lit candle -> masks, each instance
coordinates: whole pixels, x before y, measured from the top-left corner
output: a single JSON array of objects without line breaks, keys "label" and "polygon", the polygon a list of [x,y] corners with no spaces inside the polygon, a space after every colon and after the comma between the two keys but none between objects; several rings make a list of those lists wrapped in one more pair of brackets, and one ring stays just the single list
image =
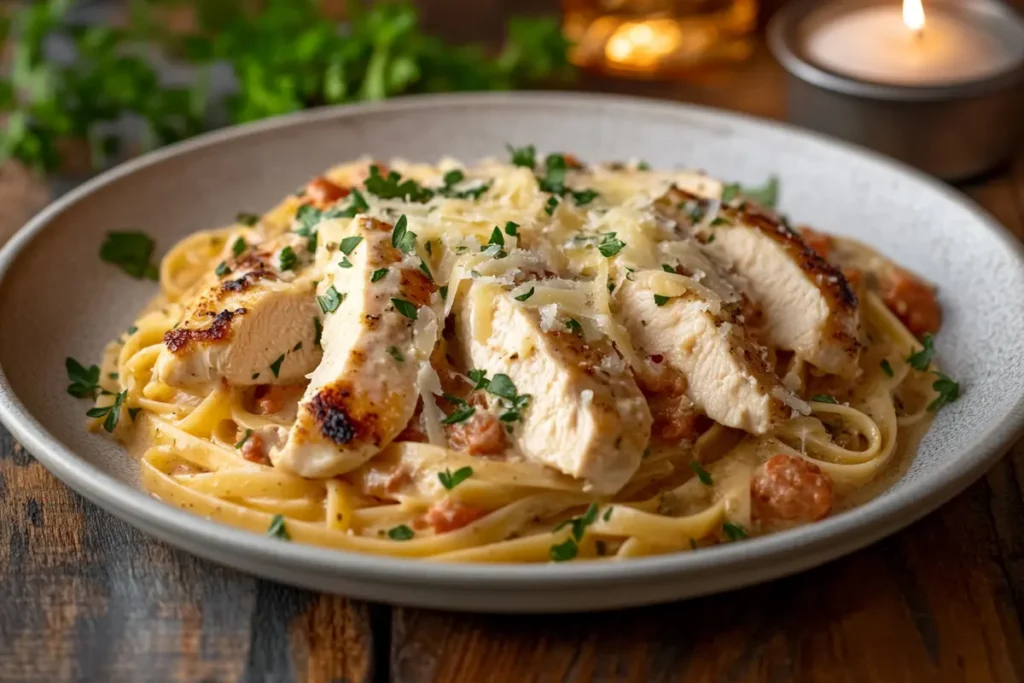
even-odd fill
[{"label": "lit candle", "polygon": [[893,5],[851,6],[850,11],[833,13],[807,33],[805,47],[808,58],[835,73],[875,83],[915,86],[942,86],[980,80],[1006,71],[1018,64],[1023,46],[1010,44],[993,33],[980,17],[948,7],[928,7],[927,19],[920,0],[903,0],[903,8]]}]

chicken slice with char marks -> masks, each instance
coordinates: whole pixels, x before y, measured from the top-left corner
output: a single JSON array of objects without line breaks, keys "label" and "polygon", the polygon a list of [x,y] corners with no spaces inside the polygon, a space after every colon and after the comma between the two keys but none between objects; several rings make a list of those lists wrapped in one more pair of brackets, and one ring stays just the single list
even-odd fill
[{"label": "chicken slice with char marks", "polygon": [[[209,276],[185,304],[183,317],[179,325],[165,334],[164,343],[155,365],[156,376],[164,383],[174,386],[190,386],[222,379],[233,385],[284,384],[299,382],[320,363],[321,353],[315,343],[317,308],[313,282],[292,270],[283,273],[280,267],[281,251],[288,246],[296,254],[304,253],[303,241],[290,234],[253,247],[239,258],[225,263],[226,273]],[[303,271],[303,258],[296,256],[296,268]]]},{"label": "chicken slice with char marks", "polygon": [[528,458],[585,481],[596,493],[609,494],[618,491],[636,471],[650,436],[652,419],[648,407],[626,363],[605,337],[589,339],[566,329],[546,330],[539,310],[517,304],[510,292],[497,285],[479,281],[461,293],[455,307],[456,327],[462,359],[467,368],[484,369],[490,378],[500,373],[509,376],[519,396],[530,394],[529,406],[521,413],[521,422],[513,422],[512,438],[518,450]]},{"label": "chicken slice with char marks", "polygon": [[[436,286],[418,267],[418,260],[405,256],[392,245],[392,225],[362,215],[353,220],[349,235],[363,238],[343,262],[341,253],[334,254],[333,262],[323,269],[324,278],[318,285],[319,300],[326,314],[322,333],[323,360],[314,372],[299,406],[297,419],[284,441],[270,451],[274,465],[303,476],[325,478],[348,472],[375,455],[405,428],[417,407],[417,356],[414,346],[414,321],[402,311],[414,313],[430,303]],[[327,222],[320,224],[321,242],[340,241]]]},{"label": "chicken slice with char marks", "polygon": [[[842,272],[817,255],[792,228],[769,214],[745,203],[721,206],[715,224],[700,228],[707,252],[724,263],[729,264],[744,281],[743,288],[761,309],[763,316],[762,333],[765,342],[771,346],[794,352],[811,364],[828,373],[851,377],[857,374],[860,345],[858,341],[859,319],[856,298]],[[678,190],[669,193],[669,205],[676,206],[701,199]],[[680,223],[694,228],[685,218]]]}]

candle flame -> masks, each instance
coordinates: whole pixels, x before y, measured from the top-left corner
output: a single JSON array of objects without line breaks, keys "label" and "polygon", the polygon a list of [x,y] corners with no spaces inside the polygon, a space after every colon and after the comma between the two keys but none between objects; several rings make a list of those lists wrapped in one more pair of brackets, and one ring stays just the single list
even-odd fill
[{"label": "candle flame", "polygon": [[921,0],[903,0],[903,5],[902,14],[905,25],[912,31],[916,33],[920,33],[925,25],[925,14]]}]

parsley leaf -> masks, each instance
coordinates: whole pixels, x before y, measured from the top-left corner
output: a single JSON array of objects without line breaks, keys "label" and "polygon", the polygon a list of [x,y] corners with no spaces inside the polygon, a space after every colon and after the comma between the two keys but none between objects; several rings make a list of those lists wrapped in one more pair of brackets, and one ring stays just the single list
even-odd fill
[{"label": "parsley leaf", "polygon": [[123,403],[127,396],[127,389],[116,395],[113,405],[102,407],[95,407],[87,411],[86,416],[93,418],[99,418],[104,417],[103,427],[108,433],[112,433],[118,424]]},{"label": "parsley leaf", "polygon": [[398,220],[395,225],[392,234],[392,245],[403,253],[408,254],[412,253],[415,248],[417,234],[407,230],[407,217],[403,214]]},{"label": "parsley leaf", "polygon": [[559,203],[558,199],[555,195],[551,195],[545,203],[544,210],[547,215],[552,216]]},{"label": "parsley leaf", "polygon": [[135,278],[157,280],[159,275],[158,268],[150,263],[155,246],[154,241],[142,232],[134,231],[130,232],[108,232],[105,239],[100,248],[100,258],[105,262],[118,266],[126,273]]},{"label": "parsley leaf", "polygon": [[347,257],[343,257],[343,258],[338,264],[339,267],[348,269],[354,267]]},{"label": "parsley leaf", "polygon": [[314,317],[314,342],[315,346],[319,347],[321,346],[321,342],[323,330],[323,326],[321,321],[318,317]]},{"label": "parsley leaf", "polygon": [[584,189],[586,190],[574,191],[570,191],[570,193],[573,197],[578,207],[579,206],[584,206],[588,204],[598,197],[599,193],[592,189]]},{"label": "parsley leaf", "polygon": [[517,390],[510,378],[506,374],[494,374],[485,388],[489,393],[511,401],[515,399],[517,395]]},{"label": "parsley leaf", "polygon": [[714,483],[711,474],[704,468],[699,460],[692,460],[689,465],[691,469],[696,475],[701,482],[705,485],[710,486]]},{"label": "parsley leaf", "polygon": [[391,301],[397,311],[405,317],[413,321],[417,320],[417,307],[412,303],[403,299],[391,298]]},{"label": "parsley leaf", "polygon": [[960,396],[960,387],[959,383],[941,372],[933,371],[933,373],[938,379],[933,383],[932,388],[938,393],[938,397],[929,404],[927,409],[933,413],[944,406],[957,400]]},{"label": "parsley leaf", "polygon": [[242,437],[234,446],[235,449],[241,449],[242,447],[253,433],[253,429],[246,429]]},{"label": "parsley leaf", "polygon": [[598,248],[601,254],[606,257],[611,257],[619,253],[627,244],[616,238],[616,232],[610,232],[602,234],[602,238],[598,245]]},{"label": "parsley leaf", "polygon": [[475,408],[460,398],[447,394],[443,394],[443,398],[456,407],[442,422],[447,425],[454,424],[465,420],[472,416],[475,412]]},{"label": "parsley leaf", "polygon": [[215,275],[218,277],[222,277],[230,272],[230,269],[225,261],[221,261],[218,265],[215,270]]},{"label": "parsley leaf", "polygon": [[357,189],[352,188],[350,196],[350,202],[346,208],[342,210],[331,210],[331,217],[344,217],[351,218],[368,210],[369,206],[361,192]]},{"label": "parsley leaf", "polygon": [[491,381],[486,378],[486,370],[480,369],[470,369],[467,373],[468,377],[475,383],[474,390],[487,389]]},{"label": "parsley leaf", "polygon": [[398,362],[403,362],[405,359],[401,351],[395,346],[393,345],[388,347],[387,351],[392,358]]},{"label": "parsley leaf", "polygon": [[100,369],[97,365],[92,365],[87,368],[71,357],[67,357],[65,363],[67,376],[71,383],[66,389],[69,394],[77,398],[94,398],[100,391],[99,381]]},{"label": "parsley leaf", "polygon": [[281,251],[279,255],[279,262],[280,270],[283,271],[293,270],[296,265],[297,265],[298,259],[291,246],[285,246]]},{"label": "parsley leaf", "polygon": [[239,212],[236,217],[236,221],[237,223],[251,227],[256,225],[260,220],[260,216],[257,214],[245,212]]},{"label": "parsley leaf", "polygon": [[607,523],[611,518],[615,506],[609,506],[606,510],[602,516],[602,520]]},{"label": "parsley leaf", "polygon": [[662,264],[662,267],[663,271],[668,272],[666,273],[676,274],[676,269],[671,266],[667,264]]},{"label": "parsley leaf", "polygon": [[391,540],[400,541],[404,541],[411,540],[414,536],[414,531],[406,525],[398,525],[388,530],[387,535]]},{"label": "parsley leaf", "polygon": [[516,166],[521,167],[526,167],[532,169],[536,166],[536,150],[534,145],[527,145],[523,147],[516,148],[506,144],[506,147],[510,153],[511,157],[511,163]]},{"label": "parsley leaf", "polygon": [[421,187],[414,179],[408,179],[403,182],[399,173],[391,171],[386,178],[381,176],[379,166],[371,165],[369,171],[369,175],[363,184],[368,192],[382,199],[396,199],[401,198],[411,202],[424,203],[430,200],[434,194],[432,190]]},{"label": "parsley leaf", "polygon": [[922,339],[923,348],[910,354],[905,361],[913,368],[922,371],[927,370],[935,354],[933,342],[933,335],[926,333]]},{"label": "parsley leaf", "polygon": [[583,329],[581,324],[576,320],[570,317],[566,322],[566,327],[574,334],[578,336],[583,336]]},{"label": "parsley leaf", "polygon": [[273,373],[275,378],[279,376],[279,372],[282,365],[285,359],[285,355],[283,354],[272,363],[271,362],[270,368]]},{"label": "parsley leaf", "polygon": [[748,538],[748,535],[745,529],[741,526],[728,521],[723,523],[723,530],[730,541],[736,541]]},{"label": "parsley leaf", "polygon": [[665,305],[670,299],[670,297],[662,295],[654,294],[653,296],[655,304],[660,307]]},{"label": "parsley leaf", "polygon": [[343,239],[340,244],[340,249],[344,255],[349,256],[364,238],[361,236],[351,236]]},{"label": "parsley leaf", "polygon": [[267,530],[267,536],[274,537],[282,540],[289,541],[291,540],[290,534],[287,532],[285,517],[280,514],[275,514]]},{"label": "parsley leaf", "polygon": [[514,297],[517,300],[523,302],[529,299],[535,292],[535,287],[531,286],[531,287],[528,291],[524,293]]},{"label": "parsley leaf", "polygon": [[883,372],[890,377],[894,377],[894,371],[891,365],[887,359],[883,359],[880,364],[880,366]]},{"label": "parsley leaf", "polygon": [[388,273],[388,268],[385,267],[374,271],[371,275],[371,282],[376,282],[385,277]]},{"label": "parsley leaf", "polygon": [[777,176],[771,175],[763,186],[757,187],[744,187],[737,183],[724,185],[721,199],[722,203],[728,203],[739,197],[743,197],[770,209],[775,208],[778,202],[779,182]]},{"label": "parsley leaf", "polygon": [[506,234],[510,236],[518,236],[518,228],[520,227],[518,224],[511,221],[507,221],[504,229]]},{"label": "parsley leaf", "polygon": [[832,404],[838,404],[838,401],[834,397],[824,394],[816,394],[810,399],[814,402],[818,402]]},{"label": "parsley leaf", "polygon": [[488,243],[490,245],[497,245],[500,247],[505,247],[505,242],[504,237],[499,227],[495,226],[490,236]]},{"label": "parsley leaf", "polygon": [[578,553],[578,544],[570,538],[560,544],[552,545],[549,550],[549,559],[554,562],[562,562],[574,559]]},{"label": "parsley leaf", "polygon": [[322,312],[326,314],[336,311],[345,298],[345,294],[340,294],[332,284],[326,292],[325,295],[317,296],[317,301]]},{"label": "parsley leaf", "polygon": [[441,483],[447,490],[451,490],[461,483],[473,474],[473,468],[469,466],[465,466],[456,470],[453,474],[447,467],[444,472],[438,473],[438,478]]}]

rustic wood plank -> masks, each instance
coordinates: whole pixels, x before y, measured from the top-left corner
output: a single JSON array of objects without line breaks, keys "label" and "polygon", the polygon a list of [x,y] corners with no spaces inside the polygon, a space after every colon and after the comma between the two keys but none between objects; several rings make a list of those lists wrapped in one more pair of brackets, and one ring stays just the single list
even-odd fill
[{"label": "rustic wood plank", "polygon": [[33,682],[206,681],[295,681],[364,683],[374,679],[369,606],[337,596],[321,595],[268,582],[203,561],[159,543],[89,503],[59,482],[0,428],[0,562],[0,680]]}]

